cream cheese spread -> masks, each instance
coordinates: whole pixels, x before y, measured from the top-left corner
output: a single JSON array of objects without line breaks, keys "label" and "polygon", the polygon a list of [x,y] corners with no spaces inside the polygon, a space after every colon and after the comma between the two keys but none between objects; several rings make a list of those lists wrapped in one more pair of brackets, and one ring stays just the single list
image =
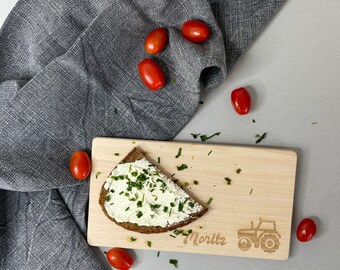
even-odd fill
[{"label": "cream cheese spread", "polygon": [[128,222],[136,224],[140,226],[157,226],[166,227],[180,222],[188,218],[190,214],[201,211],[203,207],[192,199],[188,194],[177,185],[168,177],[162,173],[152,164],[145,158],[134,162],[119,164],[117,166],[106,180],[104,187],[108,191],[105,201],[104,206],[108,214],[118,222]]}]

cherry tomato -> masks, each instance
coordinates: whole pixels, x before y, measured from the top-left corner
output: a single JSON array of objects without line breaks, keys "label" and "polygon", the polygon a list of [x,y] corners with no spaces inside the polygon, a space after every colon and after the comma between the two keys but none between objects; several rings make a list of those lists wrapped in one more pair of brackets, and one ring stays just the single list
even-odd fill
[{"label": "cherry tomato", "polygon": [[156,91],[162,89],[165,84],[165,78],[163,73],[160,67],[152,60],[148,58],[147,58],[138,64],[138,68],[140,76],[144,84],[151,90]]},{"label": "cherry tomato", "polygon": [[233,104],[234,109],[238,114],[243,115],[248,113],[250,109],[251,103],[251,98],[247,90],[248,89],[241,87],[243,88],[239,88],[232,91],[231,96],[232,106]]},{"label": "cherry tomato", "polygon": [[208,26],[204,23],[200,21],[195,20],[191,20],[184,23],[181,30],[182,31],[182,35],[188,40],[195,43],[201,43],[205,41],[209,38],[210,34],[210,30]]},{"label": "cherry tomato", "polygon": [[133,260],[131,257],[124,249],[120,248],[112,248],[106,252],[106,256],[109,263],[115,268],[121,270],[128,270],[133,264]]},{"label": "cherry tomato", "polygon": [[167,33],[165,29],[163,28],[158,28],[149,33],[149,34],[146,39],[144,47],[147,52],[151,54],[156,54],[161,52],[164,48],[166,44],[167,40]]},{"label": "cherry tomato", "polygon": [[87,178],[91,171],[91,161],[88,154],[84,151],[75,151],[71,157],[69,166],[72,176],[78,180],[84,180]]},{"label": "cherry tomato", "polygon": [[303,219],[299,224],[296,233],[297,239],[302,242],[306,242],[312,240],[313,237],[316,233],[316,226],[315,222],[311,219],[309,218],[305,218],[307,219]]}]

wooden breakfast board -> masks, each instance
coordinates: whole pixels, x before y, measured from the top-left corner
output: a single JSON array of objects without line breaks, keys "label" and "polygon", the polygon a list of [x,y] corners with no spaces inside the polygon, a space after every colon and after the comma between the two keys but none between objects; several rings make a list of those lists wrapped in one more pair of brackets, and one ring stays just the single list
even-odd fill
[{"label": "wooden breakfast board", "polygon": [[[88,219],[88,244],[96,246],[120,247],[138,249],[149,249],[159,251],[171,251],[260,258],[283,260],[288,258],[289,254],[293,200],[297,157],[295,152],[290,150],[255,147],[246,147],[200,143],[169,142],[125,139],[95,138],[92,147],[92,170],[90,182],[89,214]],[[208,211],[204,216],[182,228],[185,232],[189,230],[193,232],[189,236],[179,235],[175,238],[170,236],[174,232],[169,232],[157,234],[142,234],[126,230],[109,220],[104,214],[98,202],[100,190],[104,182],[114,168],[135,146],[143,151],[150,160],[169,175],[175,173],[175,178],[179,179],[178,183],[190,183],[183,187],[186,191],[201,203],[205,204],[212,198]],[[176,167],[182,164],[187,164],[189,169],[178,171]],[[180,157],[176,158],[179,148],[183,149]],[[225,179],[227,177],[231,179],[230,186]],[[129,241],[130,237],[137,238],[134,242]],[[148,248],[147,241],[151,241],[152,245]],[[194,184],[195,179],[199,184]]]}]

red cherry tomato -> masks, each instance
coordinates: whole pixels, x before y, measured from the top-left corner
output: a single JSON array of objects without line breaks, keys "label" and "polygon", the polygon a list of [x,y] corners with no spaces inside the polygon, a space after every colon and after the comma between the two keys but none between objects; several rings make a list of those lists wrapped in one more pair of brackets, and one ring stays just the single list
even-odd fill
[{"label": "red cherry tomato", "polygon": [[195,20],[191,20],[184,23],[181,30],[182,31],[182,35],[188,40],[195,43],[201,43],[205,41],[209,38],[210,34],[210,30],[208,26],[204,23],[200,21]]},{"label": "red cherry tomato", "polygon": [[121,270],[128,270],[133,264],[133,260],[131,257],[124,249],[120,248],[111,248],[111,249],[107,251],[106,256],[109,263],[115,268]]},{"label": "red cherry tomato", "polygon": [[305,218],[307,219],[303,219],[298,226],[296,233],[297,239],[302,242],[306,242],[312,240],[313,237],[316,233],[316,226],[315,222],[311,219],[309,218]]},{"label": "red cherry tomato", "polygon": [[75,151],[71,157],[69,166],[72,176],[78,180],[84,180],[87,178],[91,171],[91,161],[88,154],[86,152],[82,151]]},{"label": "red cherry tomato", "polygon": [[232,91],[231,96],[232,106],[233,104],[234,109],[238,114],[243,115],[248,113],[250,109],[251,103],[251,98],[247,90],[248,89],[241,87],[243,88],[239,88]]},{"label": "red cherry tomato", "polygon": [[151,90],[156,91],[162,89],[165,84],[165,78],[163,73],[160,67],[152,60],[148,58],[147,58],[138,64],[138,68],[140,76],[144,84]]},{"label": "red cherry tomato", "polygon": [[166,44],[167,40],[167,33],[165,29],[163,28],[158,28],[149,33],[149,34],[146,39],[144,47],[147,52],[151,54],[156,54],[161,52],[164,48]]}]

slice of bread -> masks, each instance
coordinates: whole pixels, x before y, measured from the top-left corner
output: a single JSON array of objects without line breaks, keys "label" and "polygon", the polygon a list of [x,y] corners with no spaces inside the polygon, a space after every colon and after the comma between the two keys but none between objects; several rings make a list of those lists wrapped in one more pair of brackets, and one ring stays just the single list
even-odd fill
[{"label": "slice of bread", "polygon": [[[101,188],[99,203],[104,213],[109,219],[125,229],[146,234],[167,232],[186,225],[196,220],[209,210],[208,208],[198,203],[169,177],[163,172],[148,160],[142,152],[135,148],[114,168],[114,169]],[[136,185],[141,183],[138,177],[134,178],[130,175],[125,175],[124,181],[122,175],[114,176],[118,169],[119,164],[125,165],[129,165],[129,171],[134,170],[134,165],[137,162],[148,162],[147,165],[153,171],[145,177],[152,180],[143,180],[143,187]],[[114,205],[117,201],[122,204],[122,200],[128,201],[129,205],[125,210],[130,212],[128,219],[132,217],[139,222],[128,221],[118,217],[118,213],[125,215],[121,205],[115,210],[110,210],[110,205]],[[159,197],[166,196],[178,196],[173,200],[177,202],[176,207],[173,202],[169,206],[169,201],[163,199],[163,204],[148,204],[146,198],[150,198],[150,193],[153,199],[157,200],[157,197],[151,192],[158,192]],[[112,189],[116,183],[120,188],[125,185],[133,184],[129,192],[116,192]],[[147,209],[148,215],[144,215],[142,223],[136,217],[135,213],[142,215],[144,213],[138,209]],[[178,218],[183,217],[182,219],[171,222],[171,210],[173,210],[172,216]],[[154,224],[158,219],[163,221],[161,225]],[[139,175],[146,173],[148,169],[144,169]],[[145,202],[144,208],[137,208],[143,204],[141,203]],[[123,195],[131,196],[129,201]],[[143,198],[138,201],[135,197]],[[152,211],[156,211],[154,216]],[[157,178],[155,182],[153,177]]]}]

